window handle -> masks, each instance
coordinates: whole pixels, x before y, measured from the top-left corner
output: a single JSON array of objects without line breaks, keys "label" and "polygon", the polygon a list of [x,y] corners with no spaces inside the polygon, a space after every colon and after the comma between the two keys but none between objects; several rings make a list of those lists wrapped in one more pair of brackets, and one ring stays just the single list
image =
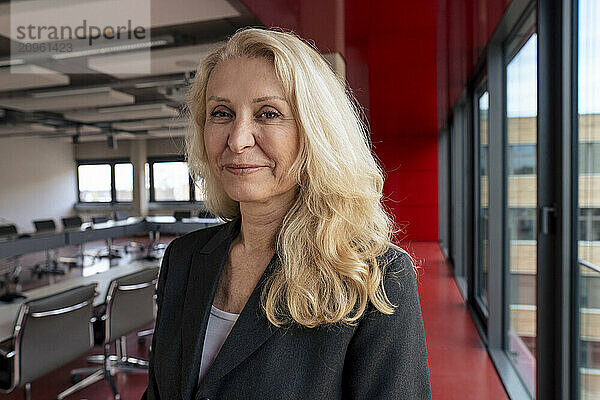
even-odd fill
[{"label": "window handle", "polygon": [[540,210],[540,232],[547,235],[555,233],[556,219],[556,209],[551,206],[542,206]]}]

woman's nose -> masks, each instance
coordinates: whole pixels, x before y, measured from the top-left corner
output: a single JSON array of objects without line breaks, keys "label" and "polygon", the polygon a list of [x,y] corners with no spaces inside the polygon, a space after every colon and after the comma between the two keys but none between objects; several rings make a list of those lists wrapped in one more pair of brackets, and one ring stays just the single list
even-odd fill
[{"label": "woman's nose", "polygon": [[233,126],[228,138],[228,147],[235,153],[241,153],[247,148],[253,147],[255,143],[254,132],[254,127],[250,118],[243,117],[239,116],[234,122]]}]

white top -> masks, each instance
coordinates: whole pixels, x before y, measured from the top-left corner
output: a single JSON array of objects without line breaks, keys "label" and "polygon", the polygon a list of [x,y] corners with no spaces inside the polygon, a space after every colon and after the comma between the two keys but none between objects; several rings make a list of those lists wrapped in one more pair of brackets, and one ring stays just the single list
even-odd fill
[{"label": "white top", "polygon": [[211,310],[208,322],[206,334],[204,339],[204,343],[200,368],[199,378],[199,382],[201,382],[212,364],[221,348],[239,316],[239,314],[226,312],[211,305]]}]

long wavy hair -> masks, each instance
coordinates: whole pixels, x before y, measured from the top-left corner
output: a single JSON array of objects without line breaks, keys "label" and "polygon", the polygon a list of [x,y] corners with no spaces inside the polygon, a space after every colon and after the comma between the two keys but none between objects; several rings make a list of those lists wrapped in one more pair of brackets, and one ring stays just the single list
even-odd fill
[{"label": "long wavy hair", "polygon": [[188,162],[192,176],[203,188],[207,209],[228,221],[240,215],[239,203],[228,196],[211,173],[204,144],[204,130],[206,115],[206,89],[211,72],[220,61],[235,58],[264,57],[272,62],[296,121],[300,137],[300,150],[291,170],[298,184],[298,194],[277,235],[276,246],[280,261],[279,267],[269,276],[261,296],[261,303],[269,321],[277,327],[295,322],[309,328],[341,322],[352,326],[363,315],[370,301],[381,313],[392,314],[395,308],[386,295],[383,284],[386,266],[391,260],[382,257],[390,247],[394,224],[382,204],[383,174],[370,149],[368,128],[361,118],[361,110],[350,90],[346,88],[345,79],[335,73],[315,48],[293,34],[271,30],[250,28],[236,32],[224,45],[213,52],[200,63],[187,98],[187,111],[190,118],[190,131],[186,141]]}]

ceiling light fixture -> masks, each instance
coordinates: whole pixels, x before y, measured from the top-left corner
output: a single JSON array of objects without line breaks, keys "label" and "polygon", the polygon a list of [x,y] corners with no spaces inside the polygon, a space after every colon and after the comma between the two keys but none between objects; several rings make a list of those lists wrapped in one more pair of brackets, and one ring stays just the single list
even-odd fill
[{"label": "ceiling light fixture", "polygon": [[131,44],[127,44],[109,47],[99,48],[61,53],[52,55],[52,59],[67,59],[95,55],[114,53],[155,47],[167,45],[171,42],[166,39],[159,39],[146,42]]}]

